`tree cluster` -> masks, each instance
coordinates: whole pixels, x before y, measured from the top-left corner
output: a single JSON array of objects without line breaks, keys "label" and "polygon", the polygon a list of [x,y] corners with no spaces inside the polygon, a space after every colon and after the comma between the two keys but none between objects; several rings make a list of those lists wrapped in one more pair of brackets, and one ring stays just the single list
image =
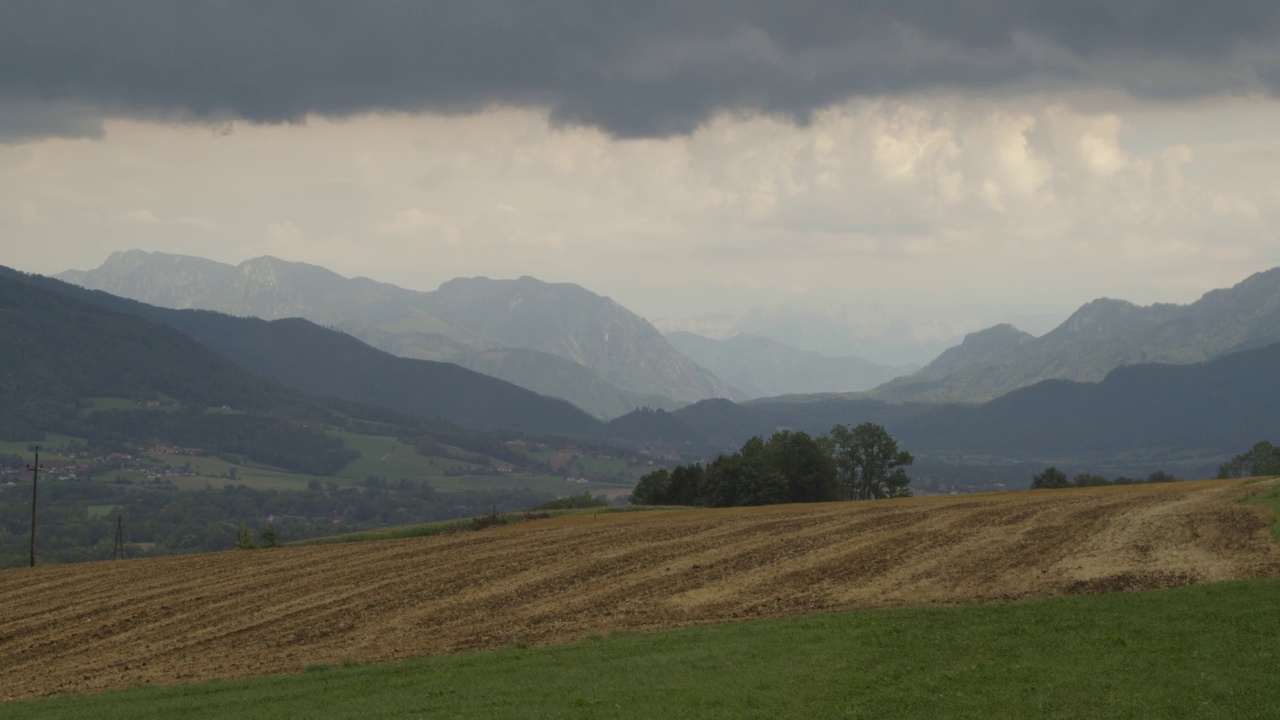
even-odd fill
[{"label": "tree cluster", "polygon": [[735,454],[721,455],[705,466],[696,464],[654,471],[640,478],[629,499],[633,505],[684,505],[718,507],[865,499],[910,496],[909,480],[903,467],[914,461],[910,453],[898,449],[896,441],[879,425],[864,423],[852,429],[837,424],[828,434],[815,438],[803,432],[781,431],[766,439],[752,436]]},{"label": "tree cluster", "polygon": [[540,503],[530,509],[534,511],[583,509],[606,507],[610,504],[604,494],[593,495],[590,491],[584,491],[580,494],[559,498]]},{"label": "tree cluster", "polygon": [[1051,465],[1042,472],[1034,475],[1031,484],[1031,489],[1045,489],[1118,485],[1126,485],[1148,483],[1160,483],[1175,482],[1180,480],[1173,475],[1162,470],[1153,471],[1146,479],[1131,478],[1121,474],[1114,479],[1109,479],[1102,475],[1090,473],[1083,473],[1076,475],[1074,479],[1068,479],[1066,473]]},{"label": "tree cluster", "polygon": [[1262,441],[1255,444],[1249,451],[1237,455],[1218,469],[1218,478],[1259,477],[1280,475],[1280,447],[1266,441]]}]

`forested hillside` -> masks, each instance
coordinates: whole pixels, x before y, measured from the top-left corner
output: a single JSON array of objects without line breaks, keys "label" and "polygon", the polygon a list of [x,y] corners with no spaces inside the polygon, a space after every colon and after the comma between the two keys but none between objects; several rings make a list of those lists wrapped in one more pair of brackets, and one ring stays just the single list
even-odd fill
[{"label": "forested hillside", "polygon": [[872,422],[885,426],[915,452],[939,457],[976,458],[999,462],[1038,459],[1087,463],[1200,459],[1204,467],[1215,467],[1238,450],[1265,438],[1280,437],[1280,373],[1280,344],[1230,354],[1214,361],[1190,365],[1145,364],[1116,369],[1098,384],[1060,380],[1044,381],[981,405],[961,404],[890,403],[866,398],[816,397],[734,403],[726,400],[703,401],[671,413],[634,413],[610,423],[609,430],[615,437],[630,433],[633,440],[661,440],[673,445],[682,443],[709,456],[733,448],[753,435],[768,436],[781,428],[820,434],[835,423]]},{"label": "forested hillside", "polygon": [[537,433],[589,435],[599,431],[599,423],[567,402],[544,396],[453,364],[403,358],[369,347],[348,335],[298,319],[271,322],[204,311],[160,308],[39,276],[27,276],[7,270],[9,278],[119,312],[144,317],[174,328],[254,373],[309,393],[376,405],[429,418],[439,418],[483,429],[503,429]]}]

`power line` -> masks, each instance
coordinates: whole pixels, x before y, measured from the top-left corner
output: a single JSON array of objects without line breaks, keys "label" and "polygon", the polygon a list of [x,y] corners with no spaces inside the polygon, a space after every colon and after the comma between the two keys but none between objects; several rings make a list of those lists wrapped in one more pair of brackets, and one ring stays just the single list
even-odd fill
[{"label": "power line", "polygon": [[113,549],[113,560],[126,558],[125,550],[123,542],[122,521],[122,516],[118,515],[114,546]]},{"label": "power line", "polygon": [[35,446],[35,458],[32,464],[27,465],[27,469],[32,473],[33,479],[32,507],[31,516],[30,562],[30,567],[35,568],[36,512],[37,500],[38,473],[42,467],[39,460],[39,446]]}]

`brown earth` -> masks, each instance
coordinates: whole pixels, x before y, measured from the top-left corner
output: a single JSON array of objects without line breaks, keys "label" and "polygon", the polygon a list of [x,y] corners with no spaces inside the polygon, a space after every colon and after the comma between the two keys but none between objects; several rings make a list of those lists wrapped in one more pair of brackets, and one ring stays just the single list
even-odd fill
[{"label": "brown earth", "polygon": [[1257,486],[1228,481],[798,506],[570,516],[475,532],[415,539],[5,570],[0,573],[0,700],[114,688],[146,683],[164,684],[302,670],[309,665],[376,661],[502,646],[564,642],[614,630],[641,630],[860,607],[959,603],[1148,588],[1280,574],[1280,547],[1272,540],[1264,511],[1238,501]]}]

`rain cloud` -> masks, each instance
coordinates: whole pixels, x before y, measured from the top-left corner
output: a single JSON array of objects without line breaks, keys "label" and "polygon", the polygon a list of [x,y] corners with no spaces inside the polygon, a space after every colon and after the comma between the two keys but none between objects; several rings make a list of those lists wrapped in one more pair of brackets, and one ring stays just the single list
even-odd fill
[{"label": "rain cloud", "polygon": [[585,0],[428,2],[404,0],[227,0],[149,1],[17,0],[0,8],[0,142],[55,135],[96,136],[104,116],[214,123],[241,120],[259,123],[302,122],[310,114],[335,117],[382,111],[469,113],[495,106],[547,108],[554,123],[592,125],[618,137],[657,137],[688,134],[719,112],[756,112],[806,122],[814,111],[849,98],[942,90],[1001,92],[1094,86],[1155,99],[1221,95],[1274,95],[1280,87],[1280,5],[1270,0],[1075,0],[982,0],[960,3],[949,0],[708,0],[589,2]]}]

